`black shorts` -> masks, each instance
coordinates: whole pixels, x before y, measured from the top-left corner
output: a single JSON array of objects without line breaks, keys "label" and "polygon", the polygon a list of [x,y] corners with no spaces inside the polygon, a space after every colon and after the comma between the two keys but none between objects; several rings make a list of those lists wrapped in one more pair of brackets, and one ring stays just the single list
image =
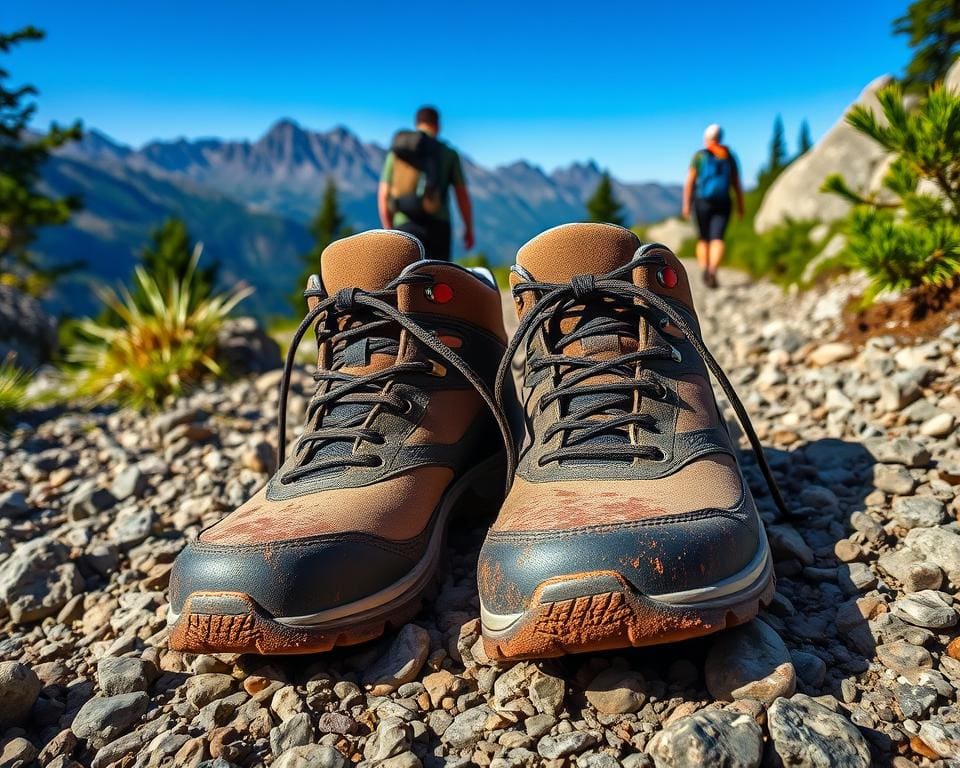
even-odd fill
[{"label": "black shorts", "polygon": [[730,219],[732,206],[730,199],[724,200],[711,200],[695,199],[694,204],[694,212],[700,240],[722,240]]},{"label": "black shorts", "polygon": [[396,228],[418,238],[424,246],[427,259],[450,261],[451,253],[451,225],[449,221],[437,220],[418,222],[409,220]]}]

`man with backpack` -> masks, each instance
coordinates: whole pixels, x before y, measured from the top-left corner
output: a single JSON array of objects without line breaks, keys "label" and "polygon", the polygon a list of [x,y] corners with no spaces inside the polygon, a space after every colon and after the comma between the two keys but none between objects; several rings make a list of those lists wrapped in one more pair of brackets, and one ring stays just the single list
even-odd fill
[{"label": "man with backpack", "polygon": [[384,165],[378,190],[378,209],[382,226],[386,229],[398,229],[418,237],[425,247],[427,258],[449,261],[451,250],[451,223],[448,202],[449,188],[453,187],[465,228],[463,243],[468,251],[474,246],[472,208],[459,155],[456,151],[437,138],[440,127],[439,113],[434,107],[424,106],[416,112],[414,131],[402,130],[395,135]]},{"label": "man with backpack", "polygon": [[730,149],[721,143],[723,130],[716,124],[710,124],[704,134],[705,148],[695,153],[689,169],[683,193],[683,218],[689,218],[691,211],[691,201],[699,234],[696,250],[697,259],[706,285],[711,288],[717,288],[717,270],[724,255],[724,234],[730,218],[732,205],[730,192],[732,187],[736,197],[738,215],[742,220],[744,213],[743,192],[736,159]]}]

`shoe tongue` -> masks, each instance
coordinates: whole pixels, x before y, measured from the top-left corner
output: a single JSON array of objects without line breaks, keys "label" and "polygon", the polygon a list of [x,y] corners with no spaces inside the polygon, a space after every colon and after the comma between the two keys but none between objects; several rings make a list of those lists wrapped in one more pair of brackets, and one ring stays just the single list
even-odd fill
[{"label": "shoe tongue", "polygon": [[567,283],[576,275],[587,274],[602,275],[628,263],[633,259],[641,243],[634,233],[619,226],[597,223],[578,223],[558,226],[544,232],[531,240],[518,251],[517,263],[539,282]]},{"label": "shoe tongue", "polygon": [[424,258],[424,252],[419,240],[403,232],[383,230],[373,230],[337,240],[323,250],[320,259],[320,274],[325,291],[331,295],[344,288],[356,288],[367,291],[382,290],[408,266]]}]

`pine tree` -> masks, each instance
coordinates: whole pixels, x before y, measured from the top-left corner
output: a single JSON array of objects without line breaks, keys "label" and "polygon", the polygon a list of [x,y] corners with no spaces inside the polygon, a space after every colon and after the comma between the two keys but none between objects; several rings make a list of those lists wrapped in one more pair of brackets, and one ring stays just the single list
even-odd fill
[{"label": "pine tree", "polygon": [[346,220],[339,208],[337,188],[333,179],[328,177],[318,211],[310,222],[309,229],[314,238],[314,244],[310,251],[303,256],[304,268],[298,279],[293,293],[290,298],[291,305],[299,313],[303,310],[305,301],[302,294],[310,275],[319,272],[320,256],[323,250],[334,241],[352,234],[352,229],[346,225]]},{"label": "pine tree", "polygon": [[904,83],[908,89],[922,91],[943,78],[952,64],[960,54],[960,0],[916,0],[908,6],[907,13],[893,21],[893,33],[907,36],[910,47],[914,49],[913,57],[906,68]]},{"label": "pine tree", "polygon": [[779,113],[775,118],[770,146],[770,153],[767,169],[774,176],[778,175],[787,164],[788,152],[783,121]]},{"label": "pine tree", "polygon": [[586,203],[587,212],[590,221],[608,223],[623,226],[625,221],[623,207],[619,200],[615,196],[609,172],[604,171],[599,182],[593,193]]},{"label": "pine tree", "polygon": [[[81,205],[77,197],[54,198],[37,191],[41,170],[51,151],[82,135],[79,122],[65,128],[53,123],[44,135],[27,130],[37,105],[29,99],[38,93],[33,85],[7,87],[8,71],[0,66],[0,279],[34,293],[40,293],[58,276],[79,264],[60,265],[55,269],[43,269],[29,249],[39,227],[64,224]],[[10,34],[0,34],[0,54],[7,54],[18,43],[43,40],[44,33],[31,25]]]},{"label": "pine tree", "polygon": [[805,154],[813,145],[808,122],[804,120],[801,125],[798,143],[798,156]]},{"label": "pine tree", "polygon": [[[146,271],[156,282],[161,292],[165,295],[174,284],[181,279],[188,269],[192,258],[202,252],[202,244],[193,245],[185,222],[172,216],[151,233],[150,241],[141,252],[141,264]],[[191,303],[193,307],[211,296],[217,278],[218,263],[197,267],[192,282]],[[139,290],[133,294],[139,306],[144,307],[143,297]]]}]

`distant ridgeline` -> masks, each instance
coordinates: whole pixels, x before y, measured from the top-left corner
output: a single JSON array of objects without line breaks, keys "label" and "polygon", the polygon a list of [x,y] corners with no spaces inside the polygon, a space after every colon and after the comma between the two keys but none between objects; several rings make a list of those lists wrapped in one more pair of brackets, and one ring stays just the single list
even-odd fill
[{"label": "distant ridgeline", "polygon": [[[60,284],[52,301],[72,316],[95,310],[90,280],[127,280],[150,231],[170,215],[185,220],[193,238],[204,243],[204,258],[220,261],[220,280],[225,286],[243,279],[257,288],[243,307],[261,316],[287,312],[286,298],[301,267],[298,257],[312,245],[306,225],[314,214],[328,177],[336,181],[340,204],[350,225],[359,230],[377,226],[375,194],[385,148],[364,142],[344,127],[321,133],[309,131],[283,119],[256,142],[209,139],[154,142],[134,151],[93,130],[80,142],[67,146],[49,162],[44,183],[57,194],[80,193],[85,207],[68,226],[45,231],[36,246],[49,264],[84,259],[87,271]],[[602,174],[594,163],[572,165],[549,174],[523,161],[490,170],[464,159],[474,201],[478,248],[495,264],[511,263],[517,248],[533,235],[552,225],[585,218],[585,204]],[[678,213],[680,205],[679,185],[615,183],[615,192],[632,222],[649,223]]]}]

